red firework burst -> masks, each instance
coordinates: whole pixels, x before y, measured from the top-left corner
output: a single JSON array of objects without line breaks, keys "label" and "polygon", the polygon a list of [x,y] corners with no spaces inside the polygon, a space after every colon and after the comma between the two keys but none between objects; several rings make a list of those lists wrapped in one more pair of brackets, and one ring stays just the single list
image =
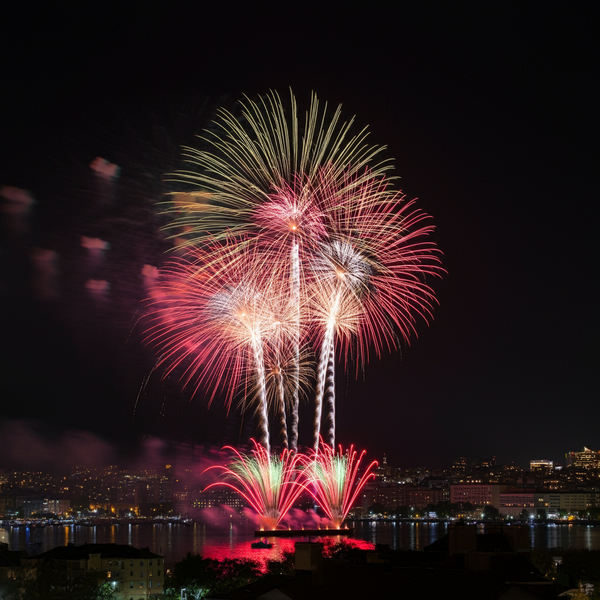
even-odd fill
[{"label": "red firework burst", "polygon": [[352,507],[364,486],[374,475],[372,471],[377,465],[376,461],[371,462],[361,473],[360,467],[365,451],[358,456],[352,445],[345,454],[341,445],[338,452],[321,441],[319,451],[304,459],[307,491],[312,495],[326,513],[334,528],[340,528],[349,511]]},{"label": "red firework burst", "polygon": [[298,467],[301,461],[301,455],[285,450],[278,456],[271,454],[263,447],[252,440],[254,447],[250,455],[245,455],[230,446],[225,448],[232,451],[235,457],[232,463],[228,467],[222,466],[210,467],[214,469],[219,469],[225,477],[224,481],[215,483],[205,489],[219,485],[228,487],[240,494],[256,512],[260,519],[262,529],[272,530],[276,528],[304,490],[301,471]]}]

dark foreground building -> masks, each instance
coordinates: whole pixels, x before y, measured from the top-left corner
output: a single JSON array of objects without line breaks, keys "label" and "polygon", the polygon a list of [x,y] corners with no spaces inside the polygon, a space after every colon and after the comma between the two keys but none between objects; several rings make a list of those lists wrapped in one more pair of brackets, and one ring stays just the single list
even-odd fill
[{"label": "dark foreground building", "polygon": [[145,600],[152,594],[161,594],[163,590],[165,570],[163,557],[152,552],[147,548],[138,549],[128,545],[108,544],[85,544],[78,546],[68,544],[32,557],[21,559],[22,574],[28,578],[36,578],[50,570],[60,574],[62,579],[74,581],[78,579],[93,578],[99,581],[108,583],[114,591],[118,600]]},{"label": "dark foreground building", "polygon": [[526,527],[500,527],[490,533],[478,534],[475,525],[453,525],[446,536],[422,552],[391,551],[388,546],[380,546],[371,551],[352,549],[337,559],[323,559],[321,543],[296,543],[295,573],[293,577],[266,577],[231,593],[214,598],[233,600],[243,599],[250,600],[343,600],[379,598],[427,599],[494,600],[531,600],[558,597],[559,591],[556,585],[539,574],[529,560],[529,545]]}]

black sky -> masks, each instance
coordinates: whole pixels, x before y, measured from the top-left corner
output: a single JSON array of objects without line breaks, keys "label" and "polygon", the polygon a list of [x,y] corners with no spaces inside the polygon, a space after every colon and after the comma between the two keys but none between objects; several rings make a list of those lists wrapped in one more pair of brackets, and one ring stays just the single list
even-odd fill
[{"label": "black sky", "polygon": [[[153,204],[163,190],[160,175],[175,164],[178,144],[189,143],[194,130],[207,125],[219,105],[231,107],[244,92],[252,97],[272,89],[307,99],[311,91],[370,128],[372,143],[388,145],[403,191],[433,216],[448,275],[434,285],[441,304],[430,327],[420,324],[419,337],[401,352],[370,363],[362,380],[338,378],[338,441],[366,448],[374,459],[385,453],[394,464],[447,466],[456,456],[492,457],[525,465],[531,458],[561,459],[565,452],[587,446],[600,450],[598,392],[597,236],[594,225],[598,194],[591,181],[597,170],[597,15],[581,7],[555,6],[541,10],[482,5],[478,8],[386,8],[387,3],[366,5],[358,12],[306,5],[272,11],[266,4],[213,6],[197,3],[197,8],[85,8],[66,13],[51,8],[14,17],[3,35],[0,185],[28,189],[35,199],[27,228],[17,234],[3,214],[0,292],[1,314],[0,463],[16,463],[22,459],[8,447],[18,431],[30,433],[33,453],[61,451],[63,436],[86,431],[123,454],[154,438],[210,446],[249,438],[253,428],[235,413],[226,419],[219,405],[207,412],[203,400],[179,392],[178,383],[151,376],[152,352],[140,344],[141,264],[160,264],[164,249]],[[112,246],[101,275],[111,280],[111,295],[104,303],[94,302],[83,287],[91,269],[79,241],[83,234],[108,240]],[[35,294],[30,256],[33,247],[56,251],[58,298],[44,302]],[[117,190],[96,188],[88,165],[98,155],[123,167]]]}]

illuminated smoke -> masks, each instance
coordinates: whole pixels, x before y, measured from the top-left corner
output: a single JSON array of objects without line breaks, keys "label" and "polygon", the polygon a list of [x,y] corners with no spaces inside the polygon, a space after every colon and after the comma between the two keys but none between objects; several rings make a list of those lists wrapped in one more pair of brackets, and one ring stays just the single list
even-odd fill
[{"label": "illuminated smoke", "polygon": [[0,190],[0,197],[4,199],[0,204],[0,209],[6,216],[9,231],[16,235],[27,233],[29,229],[29,215],[32,208],[35,204],[35,200],[29,191],[10,186],[3,186]]},{"label": "illuminated smoke", "polygon": [[58,281],[58,256],[56,252],[52,250],[39,248],[32,248],[31,257],[33,268],[33,285],[36,295],[42,300],[54,300],[58,298],[57,279]]}]

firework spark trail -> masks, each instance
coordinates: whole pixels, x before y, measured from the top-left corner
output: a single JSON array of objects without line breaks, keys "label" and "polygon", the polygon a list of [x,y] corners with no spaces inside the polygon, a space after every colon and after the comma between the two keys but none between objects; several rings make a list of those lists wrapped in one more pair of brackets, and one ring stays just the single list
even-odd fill
[{"label": "firework spark trail", "polygon": [[[316,279],[312,304],[316,322],[323,333],[320,349],[315,400],[315,412],[313,433],[314,437],[313,446],[314,450],[318,451],[319,445],[323,403],[326,392],[334,400],[334,376],[328,377],[328,372],[335,361],[335,346],[336,334],[341,334],[346,337],[352,336],[358,329],[360,317],[359,306],[354,296],[350,294],[348,286],[353,276],[351,271],[346,271],[340,261],[331,261],[327,252],[323,252],[316,264],[315,270],[321,272]],[[334,421],[329,428],[329,440],[335,427]],[[329,408],[335,410],[330,401]]]},{"label": "firework spark trail", "polygon": [[[268,405],[278,421],[278,435],[283,441],[282,447],[287,447],[293,450],[287,432],[287,417],[293,409],[293,395],[297,390],[299,399],[306,399],[312,386],[313,374],[313,355],[308,346],[304,345],[296,352],[291,334],[289,340],[282,337],[274,337],[278,344],[267,343],[265,347],[265,362],[267,382]],[[290,327],[293,329],[293,322]]]},{"label": "firework spark trail", "polygon": [[277,385],[279,412],[279,423],[282,440],[282,449],[287,450],[289,446],[288,442],[286,413],[285,402],[285,391],[283,379],[282,367],[279,361],[276,368]]},{"label": "firework spark trail", "polygon": [[219,469],[231,482],[226,480],[209,485],[206,489],[220,485],[228,487],[240,494],[259,515],[262,528],[271,530],[276,528],[304,490],[301,471],[299,467],[302,459],[302,455],[284,450],[280,456],[272,455],[263,447],[252,440],[254,447],[250,456],[243,454],[231,447],[225,447],[232,451],[235,457],[229,467],[221,466],[210,467],[210,469]]},{"label": "firework spark trail", "polygon": [[339,308],[339,299],[340,293],[338,293],[329,312],[328,319],[321,347],[317,377],[317,382],[315,402],[314,433],[314,450],[317,451],[319,446],[320,430],[322,415],[323,398],[325,393],[327,370],[328,365],[331,354],[331,349],[334,343],[334,337],[337,313]]},{"label": "firework spark trail", "polygon": [[[327,176],[341,187],[345,182],[353,188],[380,176],[392,167],[386,160],[372,166],[373,161],[385,148],[366,144],[368,133],[366,128],[355,135],[351,134],[354,118],[347,122],[341,122],[341,105],[331,114],[326,104],[322,107],[314,93],[303,126],[300,122],[295,97],[290,93],[290,109],[286,107],[277,93],[272,92],[254,102],[248,99],[240,104],[243,113],[239,119],[227,110],[220,110],[214,124],[216,131],[208,131],[202,139],[208,149],[184,148],[184,157],[194,170],[181,170],[172,176],[172,181],[191,184],[195,189],[213,194],[213,201],[207,211],[180,211],[169,203],[165,203],[165,211],[175,216],[168,228],[177,231],[188,228],[188,244],[203,243],[208,231],[212,235],[242,235],[261,232],[262,226],[254,220],[255,210],[268,201],[274,189],[291,187],[301,194],[306,181],[315,180],[318,171],[324,169]],[[370,164],[371,170],[364,170]]]},{"label": "firework spark trail", "polygon": [[333,447],[335,439],[335,342],[332,340],[329,353],[324,401],[326,410],[325,428],[325,441],[329,446]]},{"label": "firework spark trail", "polygon": [[365,454],[364,450],[357,459],[357,453],[352,445],[345,454],[341,446],[338,453],[330,446],[322,442],[318,452],[314,451],[311,457],[305,457],[306,489],[315,499],[328,516],[334,528],[340,528],[349,511],[355,503],[356,499],[366,483],[374,476],[373,468],[377,466],[377,461],[371,462],[360,475],[360,465]]},{"label": "firework spark trail", "polygon": [[294,387],[292,395],[292,407],[290,429],[290,443],[292,450],[297,451],[298,447],[299,404],[299,397],[300,375],[299,371],[300,363],[300,284],[299,245],[296,239],[292,245],[291,256],[292,273],[291,282],[291,286],[292,300],[295,311],[295,327],[293,344],[295,356],[294,383]]},{"label": "firework spark trail", "polygon": [[252,345],[257,381],[256,387],[259,400],[257,410],[259,417],[258,421],[259,437],[260,442],[268,452],[270,451],[269,432],[269,424],[267,408],[267,397],[265,371],[263,355],[262,342],[260,338],[260,332],[256,332],[252,339]]}]

